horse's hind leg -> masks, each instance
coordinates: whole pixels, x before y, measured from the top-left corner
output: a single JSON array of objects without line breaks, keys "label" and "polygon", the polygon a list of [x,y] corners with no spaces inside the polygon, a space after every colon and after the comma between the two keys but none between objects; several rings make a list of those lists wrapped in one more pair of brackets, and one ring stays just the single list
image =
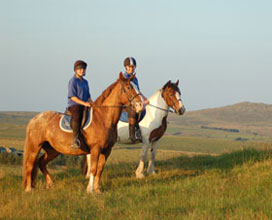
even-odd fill
[{"label": "horse's hind leg", "polygon": [[60,154],[52,148],[48,142],[45,142],[42,147],[45,151],[45,153],[39,158],[38,163],[39,167],[45,178],[46,184],[46,188],[48,189],[52,187],[53,186],[53,182],[46,167],[46,166],[48,163],[49,162],[55,158]]},{"label": "horse's hind leg", "polygon": [[24,191],[26,192],[31,191],[32,187],[33,189],[35,185],[35,180],[33,183],[32,181],[36,171],[35,165],[37,157],[41,149],[41,147],[39,146],[35,146],[35,144],[30,140],[28,136],[27,135],[24,149],[24,153],[23,172],[23,183]]}]

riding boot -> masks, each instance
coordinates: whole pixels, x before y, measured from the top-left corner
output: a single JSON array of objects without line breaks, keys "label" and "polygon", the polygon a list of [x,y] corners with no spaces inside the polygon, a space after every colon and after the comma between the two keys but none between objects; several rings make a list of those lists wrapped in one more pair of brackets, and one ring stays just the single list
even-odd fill
[{"label": "riding boot", "polygon": [[134,143],[136,142],[135,133],[135,125],[133,124],[129,124],[129,134],[131,142]]},{"label": "riding boot", "polygon": [[71,147],[74,148],[80,148],[80,142],[78,138],[79,136],[80,125],[75,121],[72,120],[72,121],[71,125],[72,123],[73,135],[73,141]]}]

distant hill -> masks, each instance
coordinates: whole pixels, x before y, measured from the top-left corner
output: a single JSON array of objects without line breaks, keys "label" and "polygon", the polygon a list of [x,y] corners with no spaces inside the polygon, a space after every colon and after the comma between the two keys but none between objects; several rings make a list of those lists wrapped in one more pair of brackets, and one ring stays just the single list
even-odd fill
[{"label": "distant hill", "polygon": [[11,112],[5,111],[0,112],[0,124],[13,124],[22,125],[26,125],[31,118],[37,114],[39,113],[37,112],[21,112],[9,111]]},{"label": "distant hill", "polygon": [[[175,114],[169,114],[168,120],[172,125],[176,125],[195,129],[196,128],[203,130],[202,127],[221,128],[218,130],[231,129],[237,129],[244,132],[253,134],[254,133],[261,135],[268,136],[272,137],[272,105],[261,103],[257,103],[244,102],[218,108],[214,108],[187,112],[182,116],[178,116]],[[0,112],[0,137],[5,137],[12,134],[19,136],[23,136],[25,132],[25,127],[30,119],[39,112]],[[180,130],[174,131],[176,132]]]},{"label": "distant hill", "polygon": [[236,104],[218,108],[207,109],[201,110],[196,111],[186,112],[184,116],[178,116],[174,114],[170,114],[168,119],[172,124],[188,126],[206,126],[219,127],[239,129],[246,129],[253,128],[260,131],[260,128],[262,128],[262,133],[264,133],[272,135],[272,105],[261,103],[257,103],[243,102]]}]

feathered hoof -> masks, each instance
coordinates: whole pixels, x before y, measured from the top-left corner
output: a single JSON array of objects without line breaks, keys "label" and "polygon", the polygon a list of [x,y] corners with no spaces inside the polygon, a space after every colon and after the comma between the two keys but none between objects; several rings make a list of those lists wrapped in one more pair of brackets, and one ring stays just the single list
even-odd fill
[{"label": "feathered hoof", "polygon": [[86,194],[103,194],[103,192],[99,189],[92,190],[88,188],[87,188],[86,192],[88,193]]},{"label": "feathered hoof", "polygon": [[94,190],[90,189],[89,190],[88,186],[86,190],[87,194],[93,194],[94,192]]},{"label": "feathered hoof", "polygon": [[136,173],[136,177],[137,179],[141,179],[145,178],[145,175],[142,173]]},{"label": "feathered hoof", "polygon": [[53,183],[50,183],[46,184],[46,189],[52,189],[54,185]]},{"label": "feathered hoof", "polygon": [[103,194],[103,193],[99,187],[97,190],[96,188],[94,192],[97,194]]},{"label": "feathered hoof", "polygon": [[24,189],[24,193],[25,191],[26,193],[32,191],[32,188],[31,187],[27,187]]}]

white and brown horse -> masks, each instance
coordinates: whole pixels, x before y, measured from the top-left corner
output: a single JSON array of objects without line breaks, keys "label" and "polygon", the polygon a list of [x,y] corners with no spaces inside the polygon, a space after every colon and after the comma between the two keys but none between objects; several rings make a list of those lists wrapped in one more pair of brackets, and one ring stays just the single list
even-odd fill
[{"label": "white and brown horse", "polygon": [[[172,83],[169,81],[152,96],[149,99],[150,104],[146,106],[146,114],[143,119],[139,124],[142,136],[142,141],[143,145],[139,164],[137,169],[135,173],[137,178],[144,178],[144,163],[149,146],[151,150],[151,154],[147,170],[147,174],[155,174],[154,163],[155,158],[160,139],[164,134],[166,130],[167,126],[167,118],[170,106],[174,110],[176,114],[181,115],[185,114],[185,108],[180,97],[181,95],[180,90],[178,86],[179,81]],[[130,142],[128,128],[128,123],[120,121],[118,123],[118,136],[117,143],[121,143],[125,144]],[[88,154],[83,163],[83,168],[82,172],[86,174],[86,178],[88,178],[90,174],[90,166],[92,160]]]},{"label": "white and brown horse", "polygon": [[[140,112],[143,108],[143,100],[136,89],[132,85],[129,79],[125,79],[120,72],[119,79],[105,90],[100,97],[97,98],[93,105],[92,124],[82,132],[87,146],[77,149],[71,148],[72,140],[72,133],[62,131],[59,126],[59,121],[63,114],[52,111],[43,112],[31,119],[27,126],[24,150],[23,173],[23,186],[25,191],[29,191],[34,187],[38,169],[38,166],[45,177],[47,189],[51,187],[53,183],[48,171],[46,167],[47,163],[55,158],[60,154],[73,155],[78,155],[91,154],[92,161],[89,182],[87,189],[87,193],[96,192],[100,192],[100,188],[99,184],[101,175],[106,161],[117,139],[117,124],[124,105],[131,106],[136,112]],[[37,158],[42,148],[46,152],[39,158]]]}]

